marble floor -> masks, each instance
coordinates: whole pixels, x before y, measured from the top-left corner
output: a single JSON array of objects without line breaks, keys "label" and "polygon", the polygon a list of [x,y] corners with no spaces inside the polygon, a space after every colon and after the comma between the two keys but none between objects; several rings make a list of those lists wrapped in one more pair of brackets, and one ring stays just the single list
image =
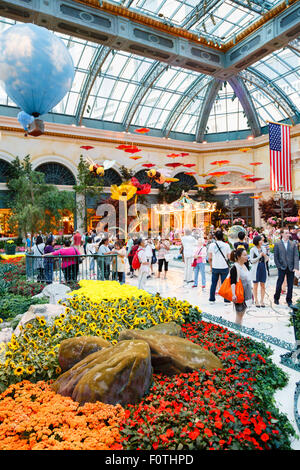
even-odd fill
[{"label": "marble floor", "polygon": [[[188,300],[191,304],[199,306],[202,311],[218,317],[222,317],[232,322],[235,322],[235,314],[232,304],[225,304],[222,298],[217,295],[215,304],[209,304],[210,273],[208,268],[206,274],[206,289],[202,290],[201,286],[197,288],[192,288],[193,283],[186,285],[183,281],[183,262],[176,261],[170,264],[170,268],[166,279],[157,279],[157,266],[155,269],[155,275],[148,279],[145,289],[149,292],[154,294],[158,292],[164,297],[174,297],[184,300]],[[289,343],[295,344],[293,327],[289,324],[290,316],[290,310],[285,302],[285,296],[282,294],[279,306],[273,305],[272,301],[274,293],[276,281],[276,276],[271,276],[268,280],[266,289],[267,295],[265,300],[266,308],[261,308],[251,307],[245,314],[243,321],[244,326],[255,329],[265,334],[276,337]],[[294,398],[295,384],[300,381],[300,373],[284,366],[280,362],[280,355],[288,352],[285,349],[269,344],[273,351],[272,359],[278,365],[289,375],[289,381],[286,387],[282,390],[276,392],[275,396],[276,402],[280,410],[286,414],[293,425],[298,435],[298,439],[294,439],[292,446],[294,450],[300,450],[300,432],[297,428],[294,417]],[[293,301],[295,302],[300,296],[300,286],[294,289]],[[127,276],[126,281],[128,284],[137,285],[137,277],[131,278]],[[300,413],[300,403],[298,403],[298,413]]]}]

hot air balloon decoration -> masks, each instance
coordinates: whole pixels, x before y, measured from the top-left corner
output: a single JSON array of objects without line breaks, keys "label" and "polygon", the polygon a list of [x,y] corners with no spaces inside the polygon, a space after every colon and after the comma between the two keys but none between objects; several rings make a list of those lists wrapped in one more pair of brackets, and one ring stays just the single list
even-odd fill
[{"label": "hot air balloon decoration", "polygon": [[40,136],[44,130],[43,120],[36,118],[47,113],[57,105],[71,88],[75,74],[73,61],[69,51],[62,40],[47,29],[30,23],[17,24],[5,30],[0,36],[1,77],[7,94],[12,101],[22,109],[17,118],[25,130],[25,135]]}]

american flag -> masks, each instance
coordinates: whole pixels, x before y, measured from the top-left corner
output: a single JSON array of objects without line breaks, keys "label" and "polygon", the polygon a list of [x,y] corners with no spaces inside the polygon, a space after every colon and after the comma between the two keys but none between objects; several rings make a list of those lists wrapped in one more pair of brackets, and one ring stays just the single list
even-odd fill
[{"label": "american flag", "polygon": [[290,126],[273,123],[269,123],[269,136],[270,158],[270,189],[273,191],[278,191],[282,187],[284,191],[292,191],[291,170],[291,158],[290,135]]}]

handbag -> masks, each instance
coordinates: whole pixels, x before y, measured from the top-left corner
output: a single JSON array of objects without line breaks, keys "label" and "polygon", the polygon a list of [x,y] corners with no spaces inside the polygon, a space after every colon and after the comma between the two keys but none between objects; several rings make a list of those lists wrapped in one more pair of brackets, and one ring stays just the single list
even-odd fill
[{"label": "handbag", "polygon": [[[197,266],[197,258],[194,258],[193,263],[192,261],[191,267],[193,267],[193,268]],[[197,256],[198,258],[201,252],[203,247],[201,247],[201,248],[198,252],[198,256]]]},{"label": "handbag", "polygon": [[[218,292],[218,294],[227,300],[232,301],[232,294],[231,281],[230,274],[229,274],[222,284]],[[240,279],[239,278],[236,284],[235,291],[236,299],[237,297],[236,303],[243,303],[244,301],[244,291],[242,283]]]},{"label": "handbag", "polygon": [[75,248],[74,248],[76,256],[76,263],[77,265],[82,264],[82,259],[81,257],[77,255],[77,252]]}]

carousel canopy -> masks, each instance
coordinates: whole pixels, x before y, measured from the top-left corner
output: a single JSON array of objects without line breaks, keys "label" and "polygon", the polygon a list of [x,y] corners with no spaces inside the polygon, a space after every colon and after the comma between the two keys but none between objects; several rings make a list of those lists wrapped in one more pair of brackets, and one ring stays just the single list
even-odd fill
[{"label": "carousel canopy", "polygon": [[184,211],[189,211],[197,213],[214,212],[216,208],[216,203],[205,201],[196,201],[189,197],[188,194],[183,191],[183,192],[180,198],[172,203],[168,204],[158,204],[154,206],[154,210],[161,215],[166,214],[172,214]]}]

